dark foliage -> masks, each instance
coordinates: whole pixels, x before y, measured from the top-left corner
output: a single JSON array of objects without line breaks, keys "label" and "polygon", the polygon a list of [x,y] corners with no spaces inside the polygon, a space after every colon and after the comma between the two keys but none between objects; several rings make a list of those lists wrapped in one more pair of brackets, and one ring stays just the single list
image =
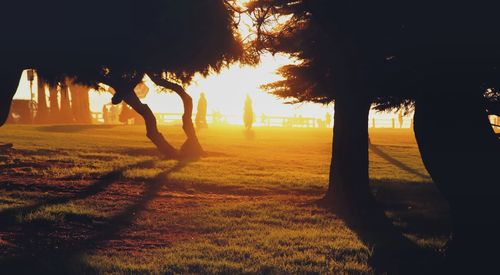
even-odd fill
[{"label": "dark foliage", "polygon": [[[257,0],[248,5],[249,11],[254,17],[258,28],[255,46],[261,50],[285,53],[304,61],[299,64],[286,66],[279,70],[286,79],[264,86],[280,97],[291,98],[293,102],[310,101],[324,103],[334,100],[337,95],[355,90],[371,97],[381,110],[402,106],[409,107],[412,100],[421,95],[425,96],[430,82],[437,83],[443,87],[441,93],[457,93],[446,88],[447,84],[465,80],[474,88],[468,91],[482,93],[488,88],[500,86],[500,39],[497,20],[498,3],[492,2],[477,4],[451,2],[419,1],[412,3],[397,1],[363,1],[359,2],[345,1],[313,0],[292,1],[288,0]],[[276,16],[288,16],[289,20],[276,26]]]},{"label": "dark foliage", "polygon": [[[463,273],[479,267],[490,272],[494,267],[493,252],[489,249],[500,242],[496,236],[500,225],[498,217],[498,175],[494,172],[500,150],[500,146],[487,117],[487,112],[500,114],[498,87],[500,83],[500,39],[497,16],[500,4],[493,1],[470,2],[450,1],[392,1],[270,0],[255,0],[248,7],[258,29],[254,45],[258,50],[288,54],[299,59],[300,63],[283,67],[280,72],[286,79],[264,86],[273,93],[296,102],[310,101],[325,103],[335,100],[334,137],[329,187],[325,200],[336,208],[353,212],[374,208],[369,204],[370,198],[368,171],[368,113],[372,102],[380,110],[415,107],[414,129],[422,160],[437,187],[449,203],[453,222],[453,241],[447,251],[451,271]],[[289,17],[283,24],[277,18]]]},{"label": "dark foliage", "polygon": [[131,79],[137,72],[152,71],[167,71],[182,82],[188,82],[196,72],[205,74],[212,70],[218,70],[227,63],[237,60],[241,55],[242,47],[234,31],[233,16],[223,1],[203,0],[186,1],[176,0],[66,1],[61,0],[45,1],[10,1],[3,4],[2,10],[6,11],[0,19],[0,23],[2,27],[1,50],[5,54],[4,63],[11,67],[33,67],[39,70],[43,77],[53,83],[68,77],[77,77],[77,81],[87,84],[96,84],[105,74],[114,72]]}]

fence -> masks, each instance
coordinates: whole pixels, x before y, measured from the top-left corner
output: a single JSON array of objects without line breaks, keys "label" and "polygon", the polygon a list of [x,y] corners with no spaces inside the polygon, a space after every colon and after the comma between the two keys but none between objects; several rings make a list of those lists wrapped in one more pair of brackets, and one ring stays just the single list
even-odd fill
[{"label": "fence", "polygon": [[[253,125],[257,127],[275,127],[298,128],[318,128],[333,127],[334,121],[328,123],[323,119],[312,117],[292,116],[294,117],[280,116],[270,116],[263,115],[259,116],[255,116]],[[401,122],[396,118],[370,117],[368,126],[371,128],[411,128],[413,124],[413,119],[410,117],[404,117]],[[218,113],[211,114],[207,114],[207,123],[211,125],[243,125],[243,117],[235,115],[222,115]],[[182,113],[155,113],[158,124],[169,125],[182,124]],[[99,112],[93,112],[92,115],[94,123],[104,123],[103,114]],[[109,121],[106,123],[115,124],[119,124],[119,121]],[[192,118],[195,119],[195,113]]]}]

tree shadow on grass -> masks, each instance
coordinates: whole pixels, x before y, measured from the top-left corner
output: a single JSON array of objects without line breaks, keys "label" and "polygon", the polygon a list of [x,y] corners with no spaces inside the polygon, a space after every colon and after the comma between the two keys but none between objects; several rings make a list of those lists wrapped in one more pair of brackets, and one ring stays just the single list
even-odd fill
[{"label": "tree shadow on grass", "polygon": [[434,274],[439,272],[442,260],[437,252],[430,249],[420,247],[408,239],[393,225],[391,221],[380,208],[374,208],[362,214],[346,213],[341,213],[338,211],[333,211],[337,216],[344,220],[347,226],[356,233],[359,238],[371,251],[370,255],[369,264],[374,270],[375,274]]},{"label": "tree shadow on grass", "polygon": [[380,149],[377,145],[373,144],[370,141],[369,146],[369,148],[372,152],[390,163],[399,168],[411,174],[413,174],[424,179],[430,179],[430,176],[422,173],[417,170],[394,158]]},{"label": "tree shadow on grass", "polygon": [[117,152],[124,155],[133,156],[153,156],[162,157],[161,153],[157,148],[153,147],[149,147],[145,148],[127,148]]},{"label": "tree shadow on grass", "polygon": [[[443,224],[429,226],[428,222],[434,220],[435,217],[427,217],[428,211],[432,211],[434,205],[427,205],[424,212],[409,213],[411,208],[407,208],[409,201],[421,200],[418,196],[408,198],[413,192],[411,185],[410,190],[406,190],[406,194],[397,188],[383,195],[382,201],[377,197],[378,203],[353,211],[349,211],[331,208],[328,203],[323,200],[319,202],[320,206],[326,208],[344,221],[346,224],[371,251],[369,263],[376,274],[440,274],[444,269],[444,260],[443,255],[437,248],[421,246],[407,238],[405,234],[418,233],[429,237],[449,234],[449,220]],[[401,183],[398,187],[410,185],[413,183]],[[398,220],[403,221],[404,226],[396,224]],[[401,193],[406,197],[400,199],[396,198]],[[404,205],[402,209],[396,209],[398,205]],[[391,211],[397,215],[387,216]],[[429,201],[423,201],[422,205],[429,204]],[[426,193],[430,190],[425,189],[420,193]],[[447,214],[445,210],[440,209],[441,213]],[[383,187],[377,186],[379,192]],[[375,185],[382,185],[378,181]]]},{"label": "tree shadow on grass", "polygon": [[[84,199],[97,194],[103,191],[116,181],[122,177],[123,172],[129,169],[138,168],[145,168],[152,167],[155,161],[149,160],[126,166],[125,166],[110,172],[100,177],[97,181],[74,194],[68,196],[49,198],[30,205],[7,208],[0,211],[0,219],[2,222],[0,225],[0,230],[16,222],[16,217],[20,215],[38,210],[44,207],[67,203],[71,201]],[[55,188],[50,186],[40,187],[39,190],[44,193],[43,187],[48,189],[45,191],[54,191]]]},{"label": "tree shadow on grass", "polygon": [[42,126],[37,128],[38,131],[45,132],[70,133],[75,133],[80,132],[91,129],[110,129],[116,127],[116,125],[98,125],[86,124],[84,125],[58,125]]},{"label": "tree shadow on grass", "polygon": [[417,235],[419,237],[431,239],[441,239],[443,243],[448,239],[452,230],[450,210],[447,202],[438,190],[434,183],[430,182],[412,182],[381,180],[371,180],[371,186],[376,196],[377,201],[383,206],[388,217],[390,217],[397,228],[405,234]]},{"label": "tree shadow on grass", "polygon": [[165,185],[169,184],[168,175],[181,169],[190,162],[186,160],[181,160],[171,168],[159,174],[153,179],[146,182],[146,189],[129,205],[114,215],[97,220],[93,217],[87,217],[83,214],[67,218],[63,225],[53,224],[19,224],[14,217],[23,212],[32,211],[51,205],[67,203],[73,200],[83,199],[103,191],[119,178],[127,169],[142,168],[152,164],[148,162],[143,162],[121,168],[105,175],[94,184],[75,195],[41,202],[31,206],[9,209],[0,212],[0,220],[7,218],[10,222],[0,227],[0,232],[11,226],[17,226],[17,233],[9,243],[16,245],[9,255],[0,258],[1,271],[10,274],[63,274],[86,273],[97,273],[84,261],[84,256],[107,241],[118,238],[121,231],[133,223],[138,213],[144,210],[149,202],[159,195],[159,193]]}]

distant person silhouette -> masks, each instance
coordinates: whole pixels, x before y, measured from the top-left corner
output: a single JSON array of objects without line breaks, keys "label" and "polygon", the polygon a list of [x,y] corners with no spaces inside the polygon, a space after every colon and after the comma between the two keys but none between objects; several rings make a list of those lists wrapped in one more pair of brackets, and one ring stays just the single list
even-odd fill
[{"label": "distant person silhouette", "polygon": [[400,128],[402,128],[404,120],[403,119],[403,113],[401,109],[398,114],[398,117]]},{"label": "distant person silhouette", "polygon": [[331,125],[331,118],[332,118],[330,113],[327,112],[325,116],[325,121],[326,127],[330,127]]},{"label": "distant person silhouette", "polygon": [[119,119],[121,111],[121,110],[120,106],[116,105],[112,105],[111,107],[112,113],[113,123],[116,124],[120,124],[120,119]]},{"label": "distant person silhouette", "polygon": [[198,100],[197,113],[195,119],[195,123],[197,128],[201,129],[206,128],[208,127],[206,118],[207,114],[207,101],[204,93],[202,93],[201,92],[199,102]]},{"label": "distant person silhouette", "polygon": [[253,112],[252,101],[249,95],[247,95],[246,98],[244,106],[244,113],[243,117],[244,123],[246,129],[251,129],[253,124],[254,118]]},{"label": "distant person silhouette", "polygon": [[106,105],[103,105],[102,113],[103,117],[103,120],[104,124],[110,123],[109,122],[109,112]]}]

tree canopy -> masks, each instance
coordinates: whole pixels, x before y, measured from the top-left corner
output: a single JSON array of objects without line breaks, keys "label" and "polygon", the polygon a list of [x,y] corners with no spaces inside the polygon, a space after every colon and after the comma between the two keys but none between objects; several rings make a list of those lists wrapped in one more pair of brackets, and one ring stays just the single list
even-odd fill
[{"label": "tree canopy", "polygon": [[133,74],[139,71],[149,70],[169,73],[182,82],[189,82],[193,75],[198,72],[206,75],[211,69],[216,71],[226,64],[239,59],[242,53],[241,44],[236,32],[232,12],[223,1],[204,0],[190,1],[173,0],[73,1],[56,0],[52,1],[37,1],[29,0],[11,2],[3,4],[6,16],[1,17],[2,33],[2,50],[7,56],[6,64],[27,66],[39,69],[42,76],[51,81],[59,81],[67,76],[76,77],[78,81],[95,84],[103,74],[116,71],[122,74]]},{"label": "tree canopy", "polygon": [[445,88],[455,81],[468,81],[473,87],[470,92],[484,92],[486,88],[497,87],[500,64],[500,39],[497,28],[494,3],[471,5],[464,3],[439,3],[424,1],[405,3],[398,1],[365,1],[361,2],[317,0],[254,0],[248,6],[248,11],[252,14],[258,29],[255,45],[258,49],[276,53],[285,53],[300,60],[300,64],[284,66],[279,71],[286,79],[264,86],[271,92],[282,97],[291,98],[293,102],[311,101],[325,103],[334,100],[336,96],[347,94],[360,94],[371,97],[383,109],[405,104],[425,92],[429,81],[442,83],[442,93],[453,92]]}]

